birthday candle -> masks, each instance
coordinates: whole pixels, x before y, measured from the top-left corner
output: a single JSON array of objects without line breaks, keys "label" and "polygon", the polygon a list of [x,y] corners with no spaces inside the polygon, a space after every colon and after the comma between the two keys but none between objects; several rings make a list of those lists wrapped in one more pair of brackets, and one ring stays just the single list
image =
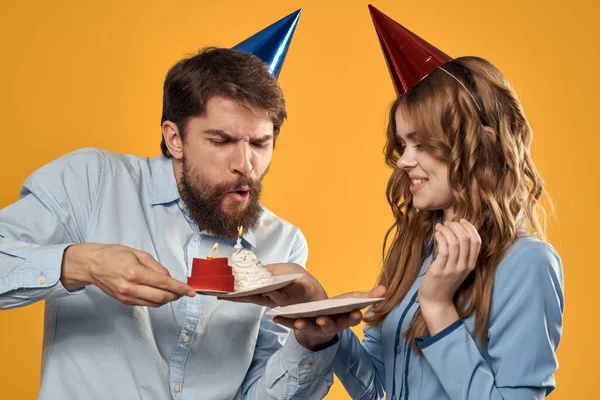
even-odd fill
[{"label": "birthday candle", "polygon": [[214,259],[216,258],[216,254],[218,250],[218,242],[216,242],[213,246],[213,252],[206,258],[210,259]]},{"label": "birthday candle", "polygon": [[242,249],[241,238],[243,231],[243,226],[239,226],[238,229],[238,238],[236,244],[234,248],[238,249],[238,250]]}]

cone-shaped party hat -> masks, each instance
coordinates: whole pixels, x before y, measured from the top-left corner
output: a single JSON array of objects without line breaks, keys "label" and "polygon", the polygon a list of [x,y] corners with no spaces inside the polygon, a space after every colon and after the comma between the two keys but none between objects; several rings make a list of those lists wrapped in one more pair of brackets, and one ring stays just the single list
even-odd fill
[{"label": "cone-shaped party hat", "polygon": [[269,72],[277,78],[279,75],[282,67],[301,13],[301,8],[257,33],[233,47],[234,49],[254,54],[269,65]]},{"label": "cone-shaped party hat", "polygon": [[452,58],[410,31],[371,5],[368,5],[370,12],[393,82],[396,91],[398,95],[405,93],[441,65],[453,59]]}]

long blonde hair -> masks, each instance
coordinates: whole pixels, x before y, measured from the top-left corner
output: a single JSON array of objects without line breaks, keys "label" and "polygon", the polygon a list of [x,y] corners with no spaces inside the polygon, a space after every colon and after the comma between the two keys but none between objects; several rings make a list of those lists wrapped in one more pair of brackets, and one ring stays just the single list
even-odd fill
[{"label": "long blonde hair", "polygon": [[[389,312],[405,297],[417,278],[427,251],[427,245],[432,236],[434,224],[442,218],[443,211],[418,210],[413,206],[408,173],[395,166],[402,152],[396,134],[395,115],[398,107],[414,129],[423,148],[448,164],[449,182],[453,197],[454,219],[464,218],[475,226],[482,240],[480,253],[476,267],[455,293],[454,303],[461,318],[475,314],[474,334],[485,346],[495,272],[505,253],[517,237],[527,234],[545,239],[545,231],[540,221],[545,221],[545,214],[539,202],[544,190],[543,182],[530,156],[532,132],[515,92],[500,71],[487,61],[476,57],[462,57],[444,64],[443,68],[457,79],[438,69],[393,103],[390,111],[385,150],[386,163],[394,168],[387,187],[387,197],[396,221],[386,234],[383,247],[383,268],[378,282],[388,289],[386,299],[374,306],[366,322],[373,326],[381,324]],[[427,327],[421,313],[417,312],[405,334],[412,344],[414,338],[426,334]],[[493,132],[486,131],[483,127],[489,127]]]}]

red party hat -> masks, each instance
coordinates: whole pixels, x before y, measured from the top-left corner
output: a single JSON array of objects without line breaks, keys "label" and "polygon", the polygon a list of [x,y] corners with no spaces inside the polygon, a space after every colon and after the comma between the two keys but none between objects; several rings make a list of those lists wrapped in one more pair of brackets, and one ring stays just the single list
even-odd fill
[{"label": "red party hat", "polygon": [[453,59],[452,58],[384,14],[373,6],[368,5],[370,12],[395,88],[398,95],[404,94],[441,65]]}]

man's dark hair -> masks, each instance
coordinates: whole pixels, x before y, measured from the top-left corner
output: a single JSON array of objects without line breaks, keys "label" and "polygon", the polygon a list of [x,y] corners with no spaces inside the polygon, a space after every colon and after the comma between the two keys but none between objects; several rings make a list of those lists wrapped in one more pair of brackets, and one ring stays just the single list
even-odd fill
[{"label": "man's dark hair", "polygon": [[[197,55],[181,60],[170,69],[165,79],[163,97],[163,108],[161,124],[168,120],[176,124],[183,139],[188,121],[190,117],[203,115],[208,100],[215,95],[233,100],[242,104],[247,104],[267,111],[273,123],[274,142],[277,137],[281,126],[287,116],[284,97],[275,77],[268,72],[268,66],[255,55],[231,49],[210,47],[200,50]],[[163,138],[161,142],[162,153],[167,157],[171,157]]]}]

